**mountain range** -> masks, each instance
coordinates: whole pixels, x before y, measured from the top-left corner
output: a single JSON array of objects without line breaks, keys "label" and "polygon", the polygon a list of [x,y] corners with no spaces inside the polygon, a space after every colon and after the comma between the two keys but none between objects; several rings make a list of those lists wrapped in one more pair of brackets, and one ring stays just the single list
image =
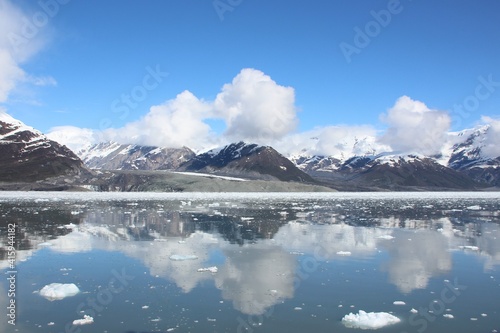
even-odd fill
[{"label": "mountain range", "polygon": [[[306,148],[298,154],[284,156],[272,147],[242,142],[238,142],[197,154],[187,147],[175,148],[146,146],[108,142],[89,145],[75,154],[63,145],[49,139],[41,133],[4,113],[0,113],[0,151],[2,158],[0,165],[0,180],[4,188],[12,188],[4,184],[15,183],[51,182],[54,186],[61,183],[77,185],[96,190],[183,190],[182,181],[193,182],[192,176],[201,176],[229,183],[216,189],[226,190],[238,180],[297,183],[348,191],[360,190],[475,190],[500,187],[500,157],[489,157],[485,152],[485,139],[490,127],[485,126],[453,133],[455,143],[439,155],[429,156],[413,153],[378,152],[374,149],[359,155],[344,153],[339,156],[321,156],[310,153]],[[163,187],[144,185],[148,182],[162,183]],[[360,151],[351,146],[348,151]],[[173,177],[176,185],[172,186]],[[262,188],[269,188],[259,183]],[[365,140],[361,138],[356,144]],[[168,179],[169,185],[164,184]]]}]

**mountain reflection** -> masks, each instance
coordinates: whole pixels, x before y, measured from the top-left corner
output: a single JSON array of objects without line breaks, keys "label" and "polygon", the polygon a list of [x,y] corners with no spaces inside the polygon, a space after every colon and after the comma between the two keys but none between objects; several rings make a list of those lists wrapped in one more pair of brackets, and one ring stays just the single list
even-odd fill
[{"label": "mountain reflection", "polygon": [[[223,299],[231,301],[235,309],[245,314],[254,315],[263,314],[268,308],[294,296],[294,276],[297,266],[296,252],[313,257],[319,248],[323,254],[319,261],[336,260],[344,253],[350,253],[351,258],[366,258],[375,256],[381,251],[387,253],[387,259],[383,260],[381,269],[387,271],[389,281],[405,294],[426,287],[430,279],[449,272],[453,264],[451,250],[460,250],[461,246],[477,246],[479,250],[470,252],[485,259],[484,269],[500,264],[500,232],[498,224],[490,222],[495,214],[484,211],[471,217],[447,207],[435,210],[440,213],[432,217],[424,208],[392,204],[382,207],[374,203],[360,202],[338,205],[305,203],[292,205],[288,203],[270,205],[266,208],[247,206],[240,203],[206,204],[148,202],[132,204],[128,203],[104,204],[90,207],[71,204],[45,207],[0,205],[0,212],[5,218],[3,223],[15,223],[19,225],[18,260],[27,260],[34,251],[46,245],[51,251],[68,254],[95,250],[118,251],[141,261],[149,270],[149,274],[172,281],[185,293],[190,292],[203,281],[212,281],[221,292]],[[198,273],[198,269],[210,265],[216,253],[224,259],[216,264],[219,270],[216,274]],[[0,269],[7,268],[5,240],[0,240]],[[168,259],[173,255],[196,255],[198,260],[176,261]]]}]

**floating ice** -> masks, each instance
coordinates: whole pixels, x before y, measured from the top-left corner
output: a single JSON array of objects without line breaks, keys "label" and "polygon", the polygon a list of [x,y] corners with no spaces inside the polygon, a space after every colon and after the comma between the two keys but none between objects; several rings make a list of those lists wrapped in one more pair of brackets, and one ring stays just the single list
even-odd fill
[{"label": "floating ice", "polygon": [[388,313],[384,312],[370,312],[368,313],[360,309],[358,314],[351,313],[343,317],[342,322],[345,326],[349,328],[372,329],[378,329],[390,325],[395,324],[400,322],[400,319]]},{"label": "floating ice", "polygon": [[351,252],[349,251],[339,251],[335,254],[343,256],[347,256],[351,255]]},{"label": "floating ice", "polygon": [[43,287],[40,291],[40,295],[51,301],[64,299],[64,298],[76,295],[80,292],[79,288],[74,284],[69,284],[53,283]]},{"label": "floating ice", "polygon": [[459,248],[461,249],[474,251],[478,251],[479,249],[479,247],[475,246],[465,245],[467,246],[460,246]]},{"label": "floating ice", "polygon": [[393,304],[396,305],[405,305],[407,304],[403,301],[394,301]]},{"label": "floating ice", "polygon": [[198,256],[194,255],[180,255],[174,254],[176,255],[172,255],[168,258],[171,260],[176,261],[195,260],[198,259]]},{"label": "floating ice", "polygon": [[201,272],[205,272],[216,273],[218,272],[218,268],[215,266],[211,266],[213,267],[201,268],[200,268],[196,271]]},{"label": "floating ice", "polygon": [[481,210],[482,208],[482,207],[478,205],[474,205],[472,206],[466,207],[466,209],[471,210]]},{"label": "floating ice", "polygon": [[455,317],[451,314],[443,314],[443,317],[450,319],[453,319]]},{"label": "floating ice", "polygon": [[85,325],[93,323],[94,321],[93,317],[92,317],[88,315],[84,315],[84,318],[82,319],[78,319],[73,321],[73,325]]},{"label": "floating ice", "polygon": [[390,235],[382,235],[377,238],[381,239],[390,240],[395,238],[394,236]]},{"label": "floating ice", "polygon": [[413,308],[410,310],[410,312],[416,314],[414,313],[418,313],[418,310],[417,310]]}]

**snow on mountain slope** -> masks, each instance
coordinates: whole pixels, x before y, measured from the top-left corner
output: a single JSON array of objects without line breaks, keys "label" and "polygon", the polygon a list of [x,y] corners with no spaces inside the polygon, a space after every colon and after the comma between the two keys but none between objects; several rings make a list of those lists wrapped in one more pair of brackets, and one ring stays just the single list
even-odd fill
[{"label": "snow on mountain slope", "polygon": [[123,170],[172,170],[176,169],[183,163],[194,157],[194,152],[187,148],[158,148],[160,147],[121,144],[114,142],[107,142],[93,145],[87,147],[78,152],[78,154],[87,166],[94,169]]},{"label": "snow on mountain slope", "polygon": [[31,181],[40,180],[63,174],[67,174],[78,175],[82,172],[86,171],[81,160],[70,150],[66,147],[54,141],[50,140],[40,132],[5,113],[0,111],[0,156],[2,157],[0,161],[0,181],[14,182],[19,181]]}]

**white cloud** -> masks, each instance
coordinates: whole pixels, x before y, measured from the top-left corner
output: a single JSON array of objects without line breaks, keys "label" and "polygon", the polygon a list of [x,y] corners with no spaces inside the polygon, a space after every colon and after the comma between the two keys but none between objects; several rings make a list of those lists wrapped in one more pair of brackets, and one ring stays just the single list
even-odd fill
[{"label": "white cloud", "polygon": [[32,76],[28,76],[25,78],[26,82],[27,82],[37,86],[56,86],[57,84],[57,82],[53,77],[49,76],[42,76],[38,77]]},{"label": "white cloud", "polygon": [[26,25],[29,19],[23,11],[14,5],[8,0],[0,0],[0,98],[0,102],[5,102],[17,84],[24,81],[30,83],[38,85],[42,83],[45,85],[50,84],[54,85],[55,79],[48,77],[42,77],[38,78],[29,76],[23,70],[20,65],[42,49],[46,42],[46,38],[43,29],[39,29],[36,34],[33,34],[26,37]]},{"label": "white cloud", "polygon": [[340,125],[338,126],[330,126],[317,128],[312,130],[287,136],[282,140],[276,143],[276,147],[280,152],[291,155],[300,154],[330,156],[343,160],[354,155],[371,155],[386,151],[391,148],[381,144],[377,140],[377,132],[374,127],[367,125],[354,126]]},{"label": "white cloud", "polygon": [[[99,141],[115,141],[126,144],[130,143],[166,147],[179,147],[186,146],[195,150],[203,150],[227,143],[241,140],[271,145],[275,139],[281,138],[293,130],[297,122],[296,111],[294,104],[294,92],[292,88],[280,86],[269,77],[260,71],[252,69],[243,69],[230,83],[223,86],[215,101],[206,101],[199,99],[187,90],[160,105],[152,106],[147,114],[139,120],[131,122],[120,128],[113,128],[95,133]],[[77,144],[78,140],[73,140],[88,130],[69,127],[51,130],[51,134],[57,141],[70,146]],[[217,135],[205,121],[211,119],[223,119],[228,127],[222,135]],[[50,79],[42,81],[50,83]],[[76,134],[69,134],[72,130]]]},{"label": "white cloud", "polygon": [[281,138],[292,131],[297,124],[294,88],[281,86],[259,70],[245,68],[237,75],[230,84],[225,84],[214,102],[215,113],[226,121],[227,127],[225,136],[233,141],[242,140],[268,144],[270,140]]},{"label": "white cloud", "polygon": [[391,146],[394,151],[403,153],[415,152],[430,155],[439,153],[442,147],[446,142],[451,120],[449,115],[443,111],[429,109],[424,103],[414,100],[407,96],[402,96],[396,102],[394,106],[381,116],[381,120],[390,125],[385,134],[380,138],[380,142]]},{"label": "white cloud", "polygon": [[74,152],[76,153],[86,146],[90,144],[98,143],[97,133],[93,129],[81,128],[73,126],[60,126],[51,128],[49,132],[46,136],[50,139],[57,142],[65,145]]},{"label": "white cloud", "polygon": [[483,116],[482,121],[490,125],[485,137],[484,146],[482,149],[482,153],[487,157],[494,158],[500,156],[500,119],[494,119],[490,117]]},{"label": "white cloud", "polygon": [[202,120],[209,118],[211,114],[211,108],[210,104],[198,98],[188,91],[184,91],[171,100],[160,105],[151,107],[149,112],[140,120],[126,124],[124,127],[117,129],[110,129],[106,130],[102,133],[104,138],[122,143],[133,143],[147,145],[166,147],[180,147],[185,146],[195,149],[202,149],[212,141],[214,136],[212,135],[210,126]]}]

